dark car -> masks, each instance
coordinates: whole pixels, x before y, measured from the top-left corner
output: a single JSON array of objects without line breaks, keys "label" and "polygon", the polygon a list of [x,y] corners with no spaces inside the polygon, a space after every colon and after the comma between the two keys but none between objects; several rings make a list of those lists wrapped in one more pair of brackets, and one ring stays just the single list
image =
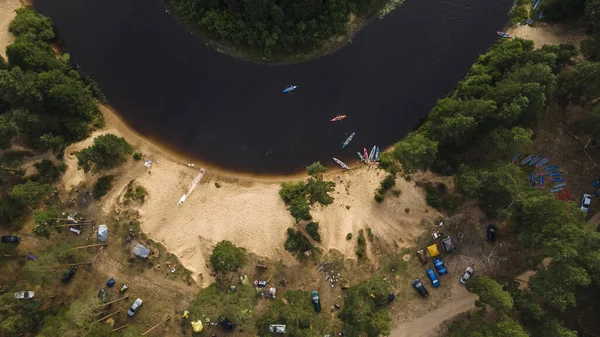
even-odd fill
[{"label": "dark car", "polygon": [[1,238],[1,242],[4,243],[12,243],[16,244],[20,243],[20,237],[18,236],[2,236]]},{"label": "dark car", "polygon": [[418,291],[421,296],[425,298],[428,296],[428,292],[424,286],[419,280],[420,279],[416,279],[412,282],[412,286]]},{"label": "dark car", "polygon": [[488,224],[486,228],[486,240],[489,242],[495,242],[496,236],[496,226],[492,224]]},{"label": "dark car", "polygon": [[72,266],[62,275],[61,280],[64,283],[68,283],[74,275],[76,271],[76,268]]},{"label": "dark car", "polygon": [[313,305],[315,312],[320,312],[321,310],[321,306],[320,299],[319,295],[317,291],[312,291],[311,295],[312,299]]}]

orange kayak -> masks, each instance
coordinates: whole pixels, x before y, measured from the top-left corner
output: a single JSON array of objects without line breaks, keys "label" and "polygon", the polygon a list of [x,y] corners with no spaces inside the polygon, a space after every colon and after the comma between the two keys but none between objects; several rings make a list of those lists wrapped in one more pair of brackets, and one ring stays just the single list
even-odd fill
[{"label": "orange kayak", "polygon": [[347,117],[345,116],[347,115],[340,115],[342,116],[338,116],[330,120],[332,122],[339,121]]}]

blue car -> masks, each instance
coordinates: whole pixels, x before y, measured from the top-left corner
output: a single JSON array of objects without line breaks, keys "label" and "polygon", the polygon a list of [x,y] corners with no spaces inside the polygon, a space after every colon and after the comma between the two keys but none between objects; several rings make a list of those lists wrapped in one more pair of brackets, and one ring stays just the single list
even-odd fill
[{"label": "blue car", "polygon": [[437,272],[440,276],[447,274],[447,271],[445,266],[444,265],[443,261],[439,258],[435,258],[433,261],[434,266]]},{"label": "blue car", "polygon": [[431,268],[426,271],[429,278],[431,282],[433,287],[435,288],[439,287],[440,283],[434,271]]}]

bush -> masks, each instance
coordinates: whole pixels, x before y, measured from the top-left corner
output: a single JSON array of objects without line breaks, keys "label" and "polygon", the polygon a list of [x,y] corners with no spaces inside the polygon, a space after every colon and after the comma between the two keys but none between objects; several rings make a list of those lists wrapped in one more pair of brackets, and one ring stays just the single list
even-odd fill
[{"label": "bush", "polygon": [[108,192],[112,187],[112,182],[114,178],[114,175],[105,175],[107,176],[100,177],[97,181],[93,188],[93,197],[97,200],[98,200],[102,197],[108,193]]},{"label": "bush", "polygon": [[135,152],[133,155],[134,160],[141,160],[142,158],[142,154],[139,152]]},{"label": "bush", "polygon": [[359,230],[359,235],[357,239],[357,247],[356,252],[355,252],[359,260],[363,260],[366,256],[366,240],[364,235],[363,230]]},{"label": "bush", "polygon": [[237,271],[240,267],[244,265],[246,258],[246,253],[245,249],[238,247],[229,241],[223,240],[216,245],[210,257],[210,261],[213,268],[216,272],[220,272]]},{"label": "bush", "polygon": [[147,193],[146,189],[142,186],[135,184],[135,183],[134,179],[127,185],[125,196],[124,195],[126,205],[130,203],[132,200],[140,203],[144,203],[145,201],[145,197]]},{"label": "bush", "polygon": [[318,231],[319,227],[319,224],[315,222],[309,222],[305,227],[306,232],[316,241],[319,242],[321,241],[320,235]]},{"label": "bush", "polygon": [[310,243],[308,239],[299,231],[295,231],[291,228],[287,228],[287,234],[288,236],[284,244],[284,248],[291,253],[297,257],[302,257],[306,255],[302,254],[306,251],[311,251],[314,247]]},{"label": "bush", "polygon": [[367,236],[369,241],[372,242],[373,242],[374,238],[374,234],[372,232],[371,228],[367,228]]},{"label": "bush", "polygon": [[441,197],[442,197],[438,189],[436,189],[431,183],[427,183],[424,185],[424,189],[426,194],[426,204],[437,209],[441,208],[442,206],[442,202]]},{"label": "bush", "polygon": [[391,174],[394,175],[400,171],[399,167],[396,163],[396,161],[392,152],[383,152],[379,157],[379,166],[386,171]]},{"label": "bush", "polygon": [[63,162],[55,166],[50,160],[44,159],[39,162],[34,164],[34,166],[37,170],[38,174],[32,177],[31,176],[31,180],[39,182],[45,184],[50,184],[56,182],[60,177],[60,175],[66,171],[66,166]]},{"label": "bush", "polygon": [[346,236],[346,240],[348,240],[348,241],[352,239],[353,238],[353,234],[352,233],[348,233]]},{"label": "bush", "polygon": [[221,188],[221,184],[217,182],[215,182],[215,187],[217,188]]},{"label": "bush", "polygon": [[384,201],[384,199],[383,195],[379,193],[379,189],[375,192],[374,199],[377,203],[380,203]]},{"label": "bush", "polygon": [[93,145],[77,153],[78,163],[79,167],[84,169],[85,172],[102,170],[117,167],[126,161],[126,155],[133,153],[133,148],[124,138],[116,136],[112,134],[107,134],[96,137],[93,142]]}]

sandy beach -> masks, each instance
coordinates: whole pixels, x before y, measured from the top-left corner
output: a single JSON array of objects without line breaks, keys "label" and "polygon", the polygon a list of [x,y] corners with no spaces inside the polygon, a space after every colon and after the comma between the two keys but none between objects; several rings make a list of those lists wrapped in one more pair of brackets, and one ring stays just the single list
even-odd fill
[{"label": "sandy beach", "polygon": [[6,47],[12,43],[15,39],[12,33],[10,33],[8,29],[10,23],[16,15],[15,10],[22,6],[21,0],[0,0],[0,54],[6,61]]},{"label": "sandy beach", "polygon": [[522,25],[509,29],[508,33],[516,37],[517,36],[520,38],[534,41],[535,48],[540,48],[545,45],[560,44],[571,44],[579,47],[581,41],[586,38],[583,29],[576,29],[560,24],[556,24],[536,23],[534,26]]}]

